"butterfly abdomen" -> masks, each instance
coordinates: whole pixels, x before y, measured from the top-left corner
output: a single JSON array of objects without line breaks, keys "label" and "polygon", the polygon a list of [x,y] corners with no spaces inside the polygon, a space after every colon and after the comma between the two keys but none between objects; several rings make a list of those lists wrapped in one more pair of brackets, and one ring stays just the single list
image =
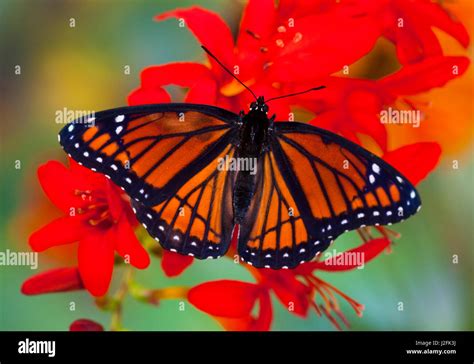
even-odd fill
[{"label": "butterfly abdomen", "polygon": [[234,223],[238,224],[242,223],[246,215],[255,192],[255,175],[253,175],[248,171],[239,171],[237,175],[235,186],[233,193],[233,201]]}]

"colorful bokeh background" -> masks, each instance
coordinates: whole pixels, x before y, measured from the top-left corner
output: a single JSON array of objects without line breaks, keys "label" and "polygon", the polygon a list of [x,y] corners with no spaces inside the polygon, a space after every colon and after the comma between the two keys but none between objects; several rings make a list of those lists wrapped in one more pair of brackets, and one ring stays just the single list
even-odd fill
[{"label": "colorful bokeh background", "polygon": [[[57,110],[100,110],[125,105],[127,94],[139,85],[139,73],[146,66],[184,60],[204,60],[204,55],[195,39],[186,28],[178,28],[176,21],[155,22],[151,19],[158,13],[178,7],[197,5],[217,11],[235,32],[245,3],[237,0],[123,1],[24,1],[2,0],[0,4],[0,107],[1,111],[0,132],[0,250],[29,251],[28,234],[60,214],[43,194],[36,178],[37,167],[49,159],[67,161],[57,142],[57,133],[61,127],[55,120]],[[425,140],[436,140],[443,146],[443,155],[438,169],[418,187],[424,203],[421,213],[395,228],[403,235],[396,243],[391,254],[385,254],[367,265],[364,269],[341,273],[320,273],[323,277],[366,306],[363,318],[356,317],[346,303],[343,308],[354,330],[474,330],[473,297],[474,278],[473,229],[474,183],[473,74],[472,65],[463,77],[451,81],[444,87],[419,97],[427,101],[428,117],[419,130]],[[74,319],[88,317],[108,327],[110,316],[96,308],[86,291],[28,297],[20,293],[21,282],[36,272],[27,267],[0,266],[0,330],[66,330]],[[220,330],[219,325],[212,318],[188,305],[184,311],[178,311],[176,300],[165,300],[156,307],[129,299],[125,303],[124,326],[134,330]],[[220,278],[250,280],[249,273],[227,259],[195,262],[183,275],[173,279],[164,276],[155,258],[148,270],[137,272],[138,280],[150,287],[173,285],[191,286],[204,281]],[[381,40],[372,52],[355,66],[357,76],[371,78],[391,72],[397,68],[393,49]],[[281,305],[275,305],[274,330],[334,330],[329,321],[312,314],[306,320],[287,313]],[[53,248],[40,255],[38,271],[75,264],[76,245]],[[471,0],[447,2],[446,6],[464,23],[472,37],[473,7]],[[439,32],[443,48],[449,54],[472,56],[472,45],[467,51],[446,35]],[[413,130],[405,134],[406,126],[391,133],[389,143],[395,146],[411,141]],[[357,234],[351,231],[338,239],[336,244],[339,250],[352,246]],[[177,88],[169,88],[175,100],[182,100],[183,92]],[[21,75],[15,75],[15,65],[21,65]],[[124,66],[130,66],[130,75],[124,74]],[[70,311],[70,302],[75,302],[76,311]],[[21,161],[21,169],[15,169],[15,161]],[[118,278],[122,272],[118,268],[113,275]],[[75,19],[75,27],[70,27],[71,18]],[[453,263],[453,255],[458,257],[457,264]],[[452,168],[455,160],[460,168]],[[398,310],[401,301],[405,309]]]}]

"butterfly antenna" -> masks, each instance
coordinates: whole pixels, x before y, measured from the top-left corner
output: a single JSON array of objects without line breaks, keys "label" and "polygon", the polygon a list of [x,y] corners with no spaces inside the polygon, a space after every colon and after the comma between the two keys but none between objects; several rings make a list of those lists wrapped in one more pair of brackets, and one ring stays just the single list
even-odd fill
[{"label": "butterfly antenna", "polygon": [[201,45],[202,49],[212,58],[229,74],[236,80],[246,89],[252,94],[256,101],[257,99],[257,97],[253,91],[246,85],[235,76],[230,70],[226,68],[226,66],[222,64],[223,63],[219,61],[215,55],[210,52],[210,50],[205,47],[206,46]]},{"label": "butterfly antenna", "polygon": [[288,94],[272,98],[266,100],[266,103],[273,100],[284,98],[295,96],[303,94],[314,91],[320,90],[326,88],[326,86],[318,86],[304,91]]}]

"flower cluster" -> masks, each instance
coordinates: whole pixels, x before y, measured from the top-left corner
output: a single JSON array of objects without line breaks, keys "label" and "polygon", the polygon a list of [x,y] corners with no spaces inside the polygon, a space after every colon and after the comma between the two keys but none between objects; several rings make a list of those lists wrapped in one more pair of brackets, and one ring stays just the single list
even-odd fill
[{"label": "flower cluster", "polygon": [[[324,90],[273,102],[270,109],[280,120],[294,120],[294,112],[309,115],[308,122],[340,134],[377,152],[416,185],[436,167],[442,152],[436,140],[419,142],[414,128],[406,128],[414,142],[393,149],[388,126],[381,121],[381,111],[388,108],[414,110],[418,108],[412,97],[444,85],[465,72],[469,64],[468,57],[445,55],[434,28],[444,31],[464,47],[469,44],[469,37],[463,25],[440,4],[427,0],[340,1],[286,0],[249,0],[244,10],[236,39],[219,15],[198,7],[175,10],[158,15],[155,19],[161,21],[172,18],[187,26],[201,44],[205,45],[247,85],[257,94],[270,98],[322,85],[327,86]],[[53,160],[38,168],[39,180],[47,196],[65,215],[30,235],[32,250],[41,251],[60,244],[78,243],[78,267],[51,270],[30,278],[23,284],[22,293],[37,294],[85,289],[95,296],[97,307],[112,312],[112,330],[122,329],[120,320],[123,298],[127,295],[153,305],[163,299],[181,298],[213,317],[227,330],[270,330],[273,319],[271,295],[275,295],[289,312],[305,318],[312,309],[317,315],[326,316],[337,329],[350,325],[340,307],[339,299],[346,300],[360,317],[363,306],[317,275],[319,271],[341,272],[357,268],[353,263],[338,263],[319,257],[292,270],[276,271],[241,265],[251,273],[253,282],[220,279],[201,283],[193,287],[143,288],[133,277],[134,268],[145,269],[153,255],[161,259],[162,269],[169,278],[179,275],[193,262],[193,258],[166,251],[137,237],[137,224],[126,196],[108,180],[70,160],[68,168]],[[205,63],[183,62],[148,67],[141,73],[141,85],[129,95],[129,105],[170,102],[171,98],[164,86],[177,85],[187,89],[185,101],[219,106],[237,112],[248,108],[252,96],[209,57]],[[339,256],[363,253],[367,262],[390,249],[391,239],[398,234],[385,228],[367,228],[357,230],[363,243]],[[395,68],[388,73],[371,72],[372,77],[364,77],[363,65],[371,53],[382,45],[383,50],[393,53]],[[114,267],[125,262],[130,264],[115,295],[107,294]],[[71,330],[103,330],[102,325],[81,318],[71,325]],[[423,122],[429,122],[424,114]]]}]

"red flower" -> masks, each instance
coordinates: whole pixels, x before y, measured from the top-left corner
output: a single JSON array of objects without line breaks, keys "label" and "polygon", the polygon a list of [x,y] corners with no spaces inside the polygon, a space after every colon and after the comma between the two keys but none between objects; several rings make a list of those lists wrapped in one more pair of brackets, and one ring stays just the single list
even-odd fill
[{"label": "red flower", "polygon": [[[343,5],[320,11],[292,14],[292,9],[286,6],[275,7],[274,0],[250,0],[244,11],[237,40],[235,45],[229,28],[218,15],[207,10],[196,7],[171,11],[155,17],[160,21],[171,17],[180,18],[193,33],[201,44],[207,47],[243,81],[257,93],[269,98],[283,93],[288,84],[294,86],[301,82],[313,82],[312,87],[318,85],[320,78],[339,70],[344,66],[353,62],[370,51],[380,33],[378,22],[362,14],[356,14],[356,9]],[[149,67],[141,73],[141,87],[133,92],[129,97],[129,104],[133,105],[147,103],[165,102],[170,99],[162,86],[173,84],[190,88],[185,101],[216,105],[238,112],[247,106],[252,97],[218,65],[209,57],[211,68],[200,64],[188,62]],[[278,115],[280,120],[286,120],[290,111],[289,104],[285,99],[272,105],[272,111]],[[351,42],[351,47],[346,47],[345,42]],[[313,30],[316,23],[319,30]]]},{"label": "red flower", "polygon": [[72,331],[104,331],[104,329],[102,325],[94,321],[86,319],[79,319],[71,323],[69,330]]},{"label": "red flower", "polygon": [[[385,152],[388,144],[386,127],[380,122],[379,114],[384,107],[393,106],[399,101],[414,107],[406,96],[443,86],[446,82],[464,73],[470,61],[465,57],[445,57],[439,52],[432,53],[430,58],[418,57],[415,64],[405,66],[399,71],[378,81],[328,76],[351,64],[369,52],[378,38],[390,26],[392,30],[396,26],[391,23],[394,14],[408,14],[405,21],[414,17],[410,5],[429,9],[431,18],[425,20],[417,30],[425,35],[431,31],[430,24],[447,30],[467,45],[468,39],[463,26],[447,18],[447,14],[438,4],[428,4],[423,1],[412,1],[407,5],[405,0],[383,2],[377,5],[359,1],[355,3],[342,3],[301,1],[295,2],[282,1],[276,8],[273,0],[250,0],[245,8],[235,45],[228,27],[217,14],[197,7],[175,10],[156,16],[159,21],[172,17],[179,18],[193,33],[200,43],[211,49],[222,62],[235,71],[237,76],[256,92],[268,98],[299,91],[322,84],[327,85],[326,89],[300,97],[280,100],[271,104],[271,112],[277,114],[277,120],[289,120],[290,105],[301,105],[318,115],[312,124],[333,131],[360,144],[358,134],[370,135]],[[174,63],[146,68],[141,75],[141,87],[130,94],[128,102],[132,105],[149,103],[170,102],[170,97],[162,87],[171,84],[189,88],[185,101],[215,105],[237,112],[246,109],[252,97],[210,58],[210,68],[201,64],[189,62]],[[412,45],[409,37],[400,46],[401,50],[408,46],[417,47],[417,38]],[[399,29],[400,37],[414,30],[408,25]],[[314,23],[319,27],[315,32]]]},{"label": "red flower", "polygon": [[54,246],[78,241],[78,265],[82,281],[90,293],[96,296],[100,296],[106,293],[111,279],[114,263],[114,250],[136,267],[141,269],[147,267],[149,263],[149,256],[134,234],[133,228],[137,223],[129,204],[119,189],[102,175],[95,173],[71,160],[69,169],[56,161],[51,161],[41,166],[38,170],[38,177],[43,189],[50,200],[64,212],[65,216],[58,218],[32,234],[29,241],[32,249],[39,252]]},{"label": "red flower", "polygon": [[33,276],[27,279],[23,284],[21,288],[21,292],[26,295],[31,295],[78,290],[84,289],[84,287],[77,267],[71,268],[63,268],[53,269]]},{"label": "red flower", "polygon": [[395,73],[376,81],[350,78],[332,77],[327,78],[324,83],[327,87],[320,91],[297,97],[293,101],[315,113],[316,117],[309,123],[313,125],[339,133],[351,140],[360,144],[357,134],[361,133],[373,137],[382,150],[386,150],[388,141],[385,125],[381,123],[379,115],[383,109],[391,106],[396,108],[399,101],[413,108],[415,104],[409,100],[408,96],[428,91],[436,87],[442,87],[449,81],[462,75],[466,71],[470,60],[466,57],[456,57],[440,56],[428,59],[418,63],[405,66]]},{"label": "red flower", "polygon": [[295,276],[303,279],[310,292],[306,297],[311,306],[319,316],[325,315],[338,330],[342,329],[338,319],[347,327],[350,327],[349,323],[339,306],[337,296],[342,298],[350,304],[358,316],[362,316],[364,306],[353,299],[339,289],[317,277],[314,272],[318,270],[330,271],[332,272],[352,270],[360,266],[354,256],[361,258],[363,265],[373,259],[385,250],[389,248],[390,240],[383,238],[369,240],[358,247],[331,257],[323,261],[318,260],[301,265],[292,271]]},{"label": "red flower", "polygon": [[[322,261],[315,261],[303,264],[293,270],[286,270],[256,269],[250,266],[246,266],[256,279],[256,283],[251,283],[229,280],[222,280],[203,283],[189,290],[188,295],[189,302],[199,309],[216,318],[226,330],[262,331],[269,330],[272,320],[272,308],[270,293],[274,292],[279,301],[289,312],[302,317],[306,317],[311,306],[320,317],[323,313],[333,324],[337,329],[341,329],[338,318],[349,328],[349,323],[340,309],[336,294],[346,300],[354,309],[358,315],[362,315],[363,306],[335,287],[317,277],[314,272],[318,270],[331,271],[344,271],[358,268],[352,255],[358,255],[363,259],[356,262],[364,265],[390,246],[390,240],[382,238],[366,242],[358,247]],[[258,302],[259,309],[258,313],[255,318],[252,313]]]}]

